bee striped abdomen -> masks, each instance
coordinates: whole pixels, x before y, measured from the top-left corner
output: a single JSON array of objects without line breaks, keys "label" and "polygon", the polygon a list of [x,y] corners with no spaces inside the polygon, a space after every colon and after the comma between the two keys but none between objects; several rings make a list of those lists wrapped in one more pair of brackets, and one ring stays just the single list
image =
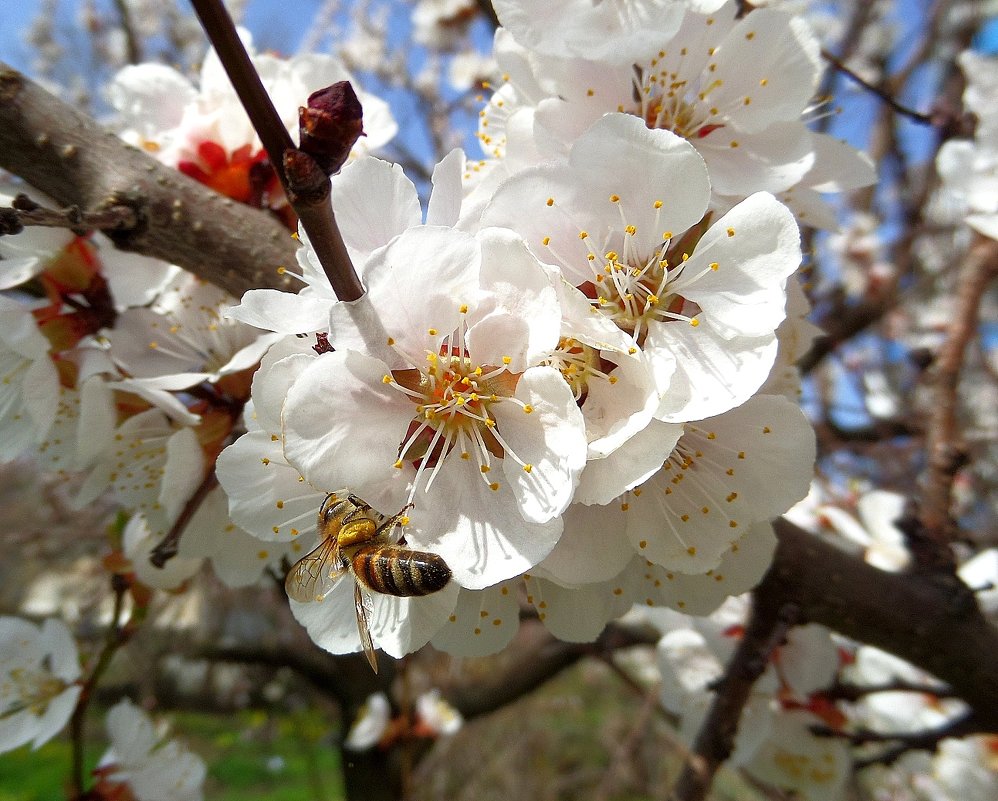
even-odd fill
[{"label": "bee striped abdomen", "polygon": [[359,581],[373,591],[392,596],[403,597],[428,595],[443,589],[451,578],[451,570],[441,557],[433,553],[417,551],[392,545],[383,545],[358,551],[352,558],[352,567]]}]

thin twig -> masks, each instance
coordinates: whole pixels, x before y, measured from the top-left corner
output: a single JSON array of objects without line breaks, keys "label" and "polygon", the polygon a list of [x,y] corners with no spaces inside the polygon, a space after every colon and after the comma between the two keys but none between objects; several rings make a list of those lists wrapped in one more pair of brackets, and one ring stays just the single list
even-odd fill
[{"label": "thin twig", "polygon": [[99,681],[105,672],[114,654],[127,640],[127,634],[120,626],[120,619],[128,586],[127,580],[118,574],[112,574],[111,584],[114,595],[114,604],[112,616],[105,637],[105,641],[93,670],[83,686],[70,720],[70,726],[72,745],[72,782],[77,795],[83,797],[86,779],[84,767],[85,723],[87,708]]},{"label": "thin twig", "polygon": [[[329,201],[330,189],[329,179],[310,156],[296,147],[275,108],[221,0],[190,0],[268,155],[271,164],[278,176],[338,299],[342,301],[355,301],[364,295],[364,289],[352,264]],[[295,165],[294,176],[288,173],[289,158]]]},{"label": "thin twig", "polygon": [[756,593],[751,614],[743,636],[718,686],[717,691],[693,745],[692,754],[685,762],[679,777],[669,796],[670,801],[702,801],[707,795],[717,770],[730,756],[733,751],[738,724],[752,688],[765,669],[773,652],[785,639],[789,628],[797,622],[800,615],[799,609],[791,603],[777,603],[780,599]]},{"label": "thin twig", "polygon": [[187,526],[208,495],[218,484],[217,476],[213,467],[187,502],[166,536],[150,551],[149,562],[158,568],[163,568],[167,561],[173,558],[178,554],[180,540]]},{"label": "thin twig", "polygon": [[118,205],[99,210],[83,211],[77,206],[70,206],[60,209],[50,209],[40,206],[23,194],[17,194],[10,208],[0,208],[0,235],[9,235],[21,233],[26,226],[65,228],[81,235],[93,230],[108,231],[124,231],[133,229],[138,225],[139,217],[134,208],[126,205]]},{"label": "thin twig", "polygon": [[849,68],[837,57],[826,49],[822,49],[821,54],[828,61],[839,71],[877,97],[893,110],[919,124],[932,125],[934,121],[931,115],[918,112],[908,108],[900,103],[880,88],[871,84]]}]

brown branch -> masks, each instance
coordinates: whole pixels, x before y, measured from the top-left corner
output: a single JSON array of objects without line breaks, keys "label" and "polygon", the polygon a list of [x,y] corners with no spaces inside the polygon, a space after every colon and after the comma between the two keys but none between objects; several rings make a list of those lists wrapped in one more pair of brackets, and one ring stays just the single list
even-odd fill
[{"label": "brown branch", "polygon": [[267,153],[270,162],[278,176],[338,299],[351,302],[363,296],[364,289],[353,266],[337,224],[330,200],[331,187],[328,178],[311,156],[295,146],[275,108],[221,0],[190,0]]},{"label": "brown branch", "polygon": [[244,206],[220,195],[126,144],[81,112],[52,95],[14,69],[0,62],[0,166],[53,198],[57,203],[93,212],[124,205],[134,209],[139,224],[129,229],[109,234],[117,247],[174,263],[223,288],[238,297],[249,288],[270,287],[297,292],[298,282],[278,273],[278,267],[296,268],[295,243],[282,224],[269,214]]},{"label": "brown branch", "polygon": [[539,625],[532,627],[517,655],[500,674],[477,680],[473,683],[442,688],[442,696],[467,719],[480,716],[498,709],[527,694],[585,657],[639,644],[654,644],[660,635],[652,629],[627,627],[611,623],[594,643],[567,643],[556,639]]},{"label": "brown branch", "polygon": [[851,638],[889,652],[926,671],[949,686],[954,694],[973,708],[980,731],[998,732],[998,630],[982,615],[972,591],[958,580],[952,582],[924,574],[905,574],[882,571],[781,519],[774,523],[779,542],[773,564],[756,593],[794,604],[801,611],[803,622],[819,623]]},{"label": "brown branch", "polygon": [[669,796],[670,801],[701,801],[706,797],[716,772],[732,753],[740,717],[756,681],[763,673],[773,652],[785,639],[789,628],[797,622],[799,612],[792,603],[773,604],[780,599],[764,593],[755,593],[753,601],[753,608],[743,636],[725,671],[710,707],[694,742],[691,755],[685,760],[681,773]]},{"label": "brown branch", "polygon": [[820,54],[840,72],[865,89],[876,96],[889,107],[899,114],[907,117],[918,124],[931,125],[935,122],[932,115],[915,111],[906,107],[881,88],[871,84],[849,68],[837,57],[826,49],[822,49]]},{"label": "brown branch", "polygon": [[966,462],[966,450],[961,440],[956,418],[960,374],[968,343],[977,336],[980,304],[988,286],[998,275],[998,241],[977,235],[962,264],[957,280],[956,303],[945,338],[927,380],[934,391],[927,428],[928,471],[920,503],[919,525],[910,543],[916,561],[924,569],[954,571],[955,563],[950,544],[956,535],[956,525],[951,513],[953,481],[956,473]]}]

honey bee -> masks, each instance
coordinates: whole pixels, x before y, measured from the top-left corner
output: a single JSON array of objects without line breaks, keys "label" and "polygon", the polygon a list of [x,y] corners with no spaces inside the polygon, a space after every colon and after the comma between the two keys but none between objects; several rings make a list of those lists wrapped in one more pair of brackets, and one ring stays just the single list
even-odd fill
[{"label": "honey bee", "polygon": [[391,536],[396,526],[404,525],[407,508],[386,519],[354,494],[343,498],[331,493],[325,499],[318,513],[318,529],[321,539],[320,544],[296,563],[288,573],[285,583],[286,593],[294,600],[304,603],[322,600],[346,572],[355,578],[355,608],[358,628],[364,653],[376,673],[377,661],[369,627],[369,618],[373,603],[369,593],[374,592],[399,597],[424,596],[444,589],[451,577],[451,570],[441,557],[433,553],[413,550],[392,541]]}]

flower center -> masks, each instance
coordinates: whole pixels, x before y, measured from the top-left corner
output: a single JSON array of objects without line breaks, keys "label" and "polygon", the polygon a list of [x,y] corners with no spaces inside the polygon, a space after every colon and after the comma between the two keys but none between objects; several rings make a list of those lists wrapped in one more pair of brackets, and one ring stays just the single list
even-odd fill
[{"label": "flower center", "polygon": [[580,404],[584,402],[589,389],[589,382],[594,379],[601,379],[615,385],[617,377],[609,374],[615,365],[602,359],[598,350],[571,338],[561,338],[557,349],[541,363],[553,367],[561,372],[562,376],[571,388],[576,401]]},{"label": "flower center", "polygon": [[669,130],[688,140],[702,139],[725,124],[720,109],[710,103],[710,94],[723,85],[723,81],[717,78],[698,88],[685,79],[680,77],[680,73],[657,68],[661,59],[653,59],[647,69],[635,71],[634,79],[635,95],[639,99],[632,113],[643,118],[648,128]]},{"label": "flower center", "polygon": [[493,459],[511,458],[529,473],[533,466],[518,458],[503,437],[493,411],[500,404],[514,404],[529,414],[533,408],[513,396],[520,374],[511,373],[507,366],[512,359],[503,356],[503,366],[475,365],[464,346],[462,329],[445,338],[438,352],[427,351],[425,368],[397,370],[383,376],[383,382],[403,392],[415,405],[415,412],[404,441],[400,445],[395,468],[402,469],[407,461],[417,470],[410,496],[410,502],[425,473],[425,490],[429,489],[445,459],[454,452],[464,460],[477,463],[478,472],[490,489],[497,491],[501,485],[491,477]]},{"label": "flower center", "polygon": [[[717,270],[718,264],[712,263],[695,275],[690,275],[686,269],[688,254],[685,247],[692,244],[693,230],[679,242],[674,241],[672,232],[662,232],[662,242],[648,257],[639,253],[634,241],[637,229],[624,221],[623,236],[613,232],[606,237],[606,244],[615,239],[622,243],[620,251],[607,247],[597,247],[587,231],[580,231],[579,236],[587,245],[589,262],[593,278],[578,287],[591,301],[593,307],[612,319],[621,329],[629,333],[637,346],[641,346],[647,335],[649,323],[654,321],[683,320],[694,326],[700,324],[696,317],[700,309],[682,296],[681,290],[710,270]],[[618,196],[612,196],[610,201],[619,202]],[[662,203],[656,200],[656,210]]]}]

